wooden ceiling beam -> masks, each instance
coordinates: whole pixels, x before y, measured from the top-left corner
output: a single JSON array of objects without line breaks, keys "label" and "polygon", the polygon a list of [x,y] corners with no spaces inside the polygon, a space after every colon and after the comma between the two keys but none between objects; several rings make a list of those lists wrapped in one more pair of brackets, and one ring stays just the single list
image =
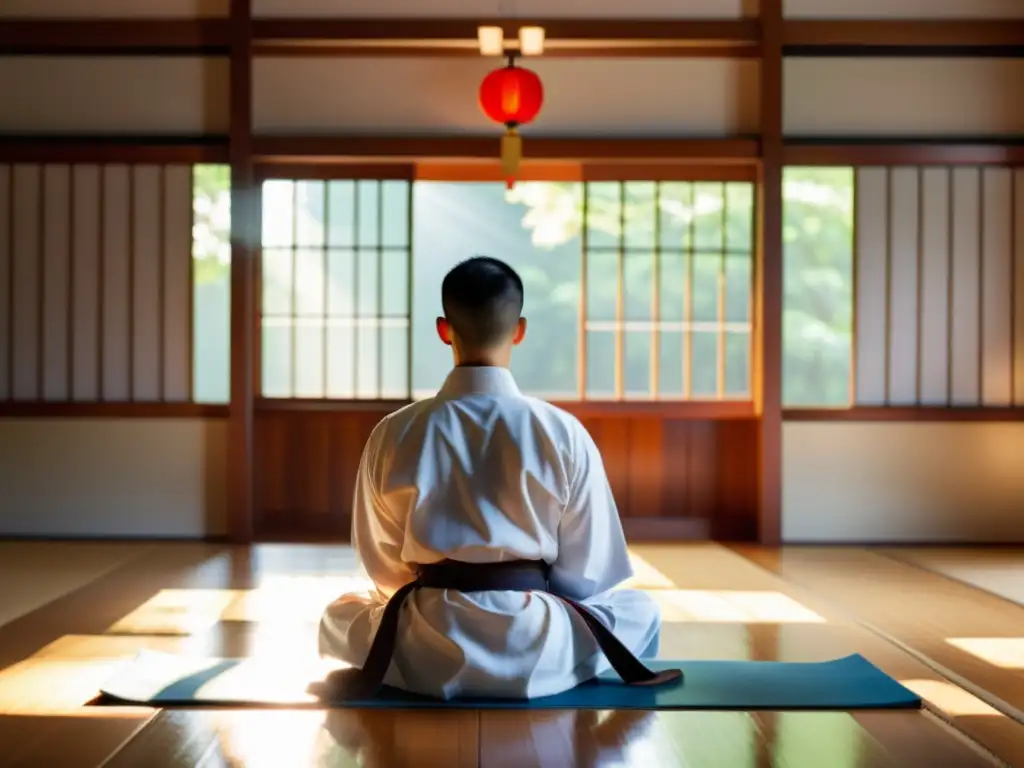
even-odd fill
[{"label": "wooden ceiling beam", "polygon": [[684,42],[706,46],[737,44],[756,45],[760,33],[756,19],[711,20],[647,19],[560,19],[416,18],[258,18],[253,21],[253,32],[255,40],[336,41],[341,40],[364,41],[405,40],[410,41],[469,40],[475,45],[479,26],[501,26],[507,39],[515,38],[520,28],[526,26],[542,26],[548,40],[571,42],[609,41]]},{"label": "wooden ceiling beam", "polygon": [[[440,158],[448,159],[493,161],[499,150],[499,137],[311,136],[257,136],[253,143],[253,153],[260,163],[344,162],[356,159],[362,162],[406,162],[410,160]],[[754,163],[759,157],[759,141],[755,138],[612,138],[549,138],[524,136],[524,149],[531,160],[594,160],[626,162],[638,160],[670,162]]]},{"label": "wooden ceiling beam", "polygon": [[228,141],[226,136],[176,136],[172,137],[150,136],[97,136],[63,135],[38,136],[0,135],[0,163],[126,163],[183,164],[224,163],[228,162]]},{"label": "wooden ceiling beam", "polygon": [[51,20],[13,19],[0,22],[0,55],[108,55],[227,54],[231,46],[231,28],[227,19],[163,20],[116,19],[94,20]]},{"label": "wooden ceiling beam", "polygon": [[[349,57],[372,58],[482,58],[474,42],[391,40],[368,43],[348,40],[308,41],[265,40],[254,42],[253,49],[255,55],[264,58],[334,58]],[[760,57],[760,46],[743,43],[712,45],[698,45],[685,41],[656,42],[595,40],[586,42],[580,41],[569,44],[557,41],[548,41],[542,54],[528,57],[532,59],[615,59],[619,58],[646,59],[756,59]]]},{"label": "wooden ceiling beam", "polygon": [[955,19],[929,20],[840,20],[788,20],[783,25],[783,46],[785,55],[823,56],[892,55],[1010,55],[1024,56],[1024,22],[1020,19],[959,20]]},{"label": "wooden ceiling beam", "polygon": [[[520,26],[536,24],[546,28],[546,57],[761,57],[762,20],[756,17],[733,19],[617,19],[337,18],[251,18],[251,45],[253,56],[477,56],[476,33],[479,25],[502,26],[508,38],[514,39]],[[1024,56],[1024,24],[1019,20],[820,20],[794,19],[782,21],[783,53],[802,56],[931,55],[973,55]],[[0,23],[0,55],[111,55],[226,54],[234,43],[229,18],[207,19],[12,19]]]},{"label": "wooden ceiling beam", "polygon": [[900,140],[894,139],[869,140],[786,138],[783,153],[785,165],[808,166],[934,165],[939,166],[1024,166],[1024,140],[1009,137],[1000,141],[978,141],[950,139],[941,140],[919,137],[912,137]]},{"label": "wooden ceiling beam", "polygon": [[305,19],[266,18],[254,20],[254,50],[260,56],[333,56],[344,55],[383,56],[478,57],[477,30],[479,26],[497,26],[503,28],[506,39],[515,40],[520,26],[541,25],[546,31],[545,57],[757,57],[759,41],[759,26],[756,20],[594,19],[492,19],[448,18],[418,19],[368,18]]},{"label": "wooden ceiling beam", "polygon": [[[698,172],[703,179],[709,166],[717,166],[724,180],[747,179],[757,161],[760,140],[756,137],[710,139],[580,138],[540,138],[528,138],[530,154],[525,163],[584,163],[589,170],[587,178],[595,181],[603,173],[616,180],[642,166],[646,178],[675,178],[687,168],[704,167]],[[464,174],[467,163],[481,167],[480,174],[489,173],[495,163],[497,137],[446,137],[280,136],[255,138],[253,153],[260,163],[278,169],[292,163],[291,173],[321,173],[332,179],[337,172],[317,165],[326,162],[332,165],[357,163],[370,169],[372,177],[407,178],[396,168],[420,162],[458,163]],[[1024,166],[1024,139],[1017,137],[981,140],[914,136],[902,138],[785,137],[783,153],[785,165],[836,166],[907,165]],[[227,163],[229,154],[227,136],[52,135],[46,136],[0,135],[0,163]],[[664,167],[660,175],[649,176],[653,166]]]}]

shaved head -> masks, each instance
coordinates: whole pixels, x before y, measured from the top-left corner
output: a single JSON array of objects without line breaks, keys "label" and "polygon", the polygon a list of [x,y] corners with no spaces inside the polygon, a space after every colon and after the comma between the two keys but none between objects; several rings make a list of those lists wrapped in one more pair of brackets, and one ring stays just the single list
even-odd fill
[{"label": "shaved head", "polygon": [[475,257],[457,264],[445,277],[442,284],[442,303],[445,317],[452,331],[466,349],[483,351],[493,349],[511,341],[516,333],[524,303],[523,283],[518,274],[504,262],[490,257]]}]

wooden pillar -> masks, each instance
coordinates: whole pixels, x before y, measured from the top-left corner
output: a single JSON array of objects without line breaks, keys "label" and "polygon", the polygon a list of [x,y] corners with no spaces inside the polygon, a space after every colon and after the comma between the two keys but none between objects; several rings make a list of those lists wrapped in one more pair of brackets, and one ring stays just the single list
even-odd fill
[{"label": "wooden pillar", "polygon": [[756,403],[760,414],[758,444],[759,491],[758,502],[758,539],[762,544],[777,545],[781,539],[782,473],[782,381],[783,219],[783,74],[782,39],[783,31],[782,0],[760,0],[762,55],[760,73],[761,156],[758,204],[758,253],[756,287],[757,307],[757,369]]},{"label": "wooden pillar", "polygon": [[229,154],[231,169],[231,211],[230,398],[227,459],[227,514],[228,532],[232,541],[243,543],[251,541],[253,534],[253,477],[254,337],[254,261],[258,253],[258,191],[255,184],[252,150],[252,31],[251,0],[231,0],[231,29]]}]

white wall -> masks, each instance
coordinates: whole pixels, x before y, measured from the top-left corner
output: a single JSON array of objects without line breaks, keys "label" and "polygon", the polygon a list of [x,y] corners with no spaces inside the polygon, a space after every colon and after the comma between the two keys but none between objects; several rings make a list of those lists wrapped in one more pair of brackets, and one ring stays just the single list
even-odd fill
[{"label": "white wall", "polygon": [[3,107],[0,111],[0,131],[51,134],[181,134],[228,133],[228,61],[226,57],[164,57],[0,56],[0,91],[3,95]]},{"label": "white wall", "polygon": [[945,19],[1020,18],[1024,13],[1024,4],[1017,0],[782,0],[785,16],[800,18],[845,19],[905,19],[916,18]]},{"label": "white wall", "polygon": [[225,532],[226,425],[224,421],[189,419],[131,419],[103,420],[77,419],[0,419],[0,536],[107,537],[197,537],[221,535]]},{"label": "white wall", "polygon": [[[478,89],[483,77],[502,63],[482,58],[302,58],[256,58],[253,71],[253,123],[259,134],[350,133],[382,133],[388,135],[494,135],[495,129],[478,106]],[[543,80],[545,104],[537,119],[522,130],[524,134],[551,136],[670,136],[731,135],[758,131],[758,63],[753,61],[718,59],[553,59],[526,62]],[[599,93],[587,85],[600,83]]]},{"label": "white wall", "polygon": [[970,543],[1024,541],[1024,423],[790,422],[783,426],[783,539],[787,542],[874,542],[913,543],[948,542]]},{"label": "white wall", "polygon": [[1024,99],[1019,98],[1019,86],[1024,80],[1024,59],[925,58],[788,58],[784,63],[784,128],[787,134],[823,136],[977,136],[1021,133],[1024,129]]}]

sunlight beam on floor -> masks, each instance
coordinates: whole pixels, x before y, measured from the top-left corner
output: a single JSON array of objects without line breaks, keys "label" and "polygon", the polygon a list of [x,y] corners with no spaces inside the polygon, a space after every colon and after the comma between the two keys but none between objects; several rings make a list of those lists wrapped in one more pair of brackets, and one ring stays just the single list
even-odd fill
[{"label": "sunlight beam on floor", "polygon": [[672,589],[677,586],[674,581],[634,551],[628,550],[629,560],[634,572],[634,576],[622,584],[619,588],[648,590],[651,589]]},{"label": "sunlight beam on floor", "polygon": [[910,680],[899,680],[900,684],[913,692],[951,717],[976,716],[1002,716],[1000,712],[964,689],[945,681],[922,679],[912,679]]},{"label": "sunlight beam on floor", "polygon": [[964,652],[994,666],[1006,669],[1024,670],[1024,637],[1002,637],[998,638],[948,638],[946,642]]},{"label": "sunlight beam on floor", "polygon": [[767,623],[790,624],[826,623],[824,618],[782,593],[773,591],[687,590],[649,590],[649,594],[661,608],[663,623],[684,623],[688,622],[758,624]]},{"label": "sunlight beam on floor", "polygon": [[266,577],[257,589],[164,589],[108,628],[110,634],[186,636],[207,632],[220,622],[287,623],[318,623],[325,608],[343,594],[366,591],[373,588],[373,583],[364,577],[313,575],[288,576],[283,574]]}]

